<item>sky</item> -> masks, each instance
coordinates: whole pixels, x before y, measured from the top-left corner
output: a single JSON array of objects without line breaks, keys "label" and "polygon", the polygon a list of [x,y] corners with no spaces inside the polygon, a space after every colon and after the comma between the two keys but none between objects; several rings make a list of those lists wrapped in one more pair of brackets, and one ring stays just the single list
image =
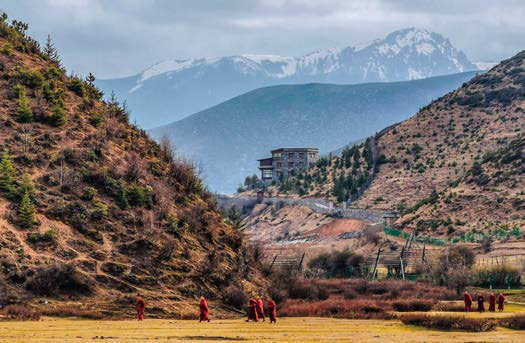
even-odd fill
[{"label": "sky", "polygon": [[439,33],[450,39],[453,45],[464,51],[472,62],[497,62],[525,49],[525,0],[320,0],[316,1],[296,0],[0,0],[0,6],[11,18],[29,22],[29,34],[43,43],[49,33],[58,48],[64,64],[69,71],[83,75],[92,72],[100,79],[120,77],[137,74],[156,62],[170,58],[176,59],[225,56],[245,53],[299,56],[320,49],[351,46],[385,36],[392,31],[409,27],[420,27]]}]

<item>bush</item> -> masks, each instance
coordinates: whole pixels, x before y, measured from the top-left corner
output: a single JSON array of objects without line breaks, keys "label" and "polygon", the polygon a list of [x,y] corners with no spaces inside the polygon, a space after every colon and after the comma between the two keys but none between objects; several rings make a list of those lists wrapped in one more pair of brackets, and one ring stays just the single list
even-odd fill
[{"label": "bush", "polygon": [[392,307],[393,305],[394,310],[400,312],[427,312],[431,310],[434,304],[433,301],[413,299],[408,300],[400,301],[393,302]]},{"label": "bush", "polygon": [[482,267],[474,269],[473,273],[473,282],[475,286],[489,288],[492,282],[492,286],[496,288],[506,288],[510,284],[511,287],[517,287],[521,286],[521,273],[518,268],[507,265],[496,265],[488,267]]},{"label": "bush", "polygon": [[437,311],[448,312],[463,312],[465,311],[464,304],[459,302],[452,302],[449,301],[445,302],[440,302],[434,306]]},{"label": "bush", "polygon": [[525,330],[525,315],[521,314],[517,314],[510,317],[500,319],[500,325],[501,325],[508,328],[516,330]]},{"label": "bush", "polygon": [[27,235],[27,239],[30,243],[34,243],[35,244],[40,242],[47,243],[54,243],[56,239],[56,230],[50,229],[41,234],[42,233],[35,232],[37,233],[28,233]]},{"label": "bush", "polygon": [[27,306],[17,305],[8,305],[2,311],[5,316],[10,319],[19,320],[29,320],[38,321],[41,315],[38,311]]},{"label": "bush", "polygon": [[82,196],[80,197],[84,200],[88,200],[90,201],[92,200],[96,197],[97,193],[97,191],[95,188],[91,187],[85,187],[83,190]]},{"label": "bush", "polygon": [[74,266],[57,263],[56,264],[36,270],[34,274],[27,284],[27,289],[38,295],[47,296],[54,295],[58,291],[59,291],[69,294],[88,294],[92,293],[92,282],[86,277],[77,271]]},{"label": "bush", "polygon": [[363,256],[347,250],[341,251],[333,251],[329,253],[322,253],[315,257],[308,263],[308,267],[317,275],[330,278],[336,277],[340,278],[342,277],[361,276],[361,266],[364,261]]},{"label": "bush", "polygon": [[493,320],[480,318],[469,318],[461,316],[441,315],[413,314],[408,314],[400,317],[400,320],[406,325],[422,326],[428,328],[446,330],[462,330],[472,332],[482,332],[494,330],[497,324]]},{"label": "bush", "polygon": [[33,121],[33,113],[28,99],[24,92],[21,92],[19,96],[18,104],[16,114],[16,120],[19,122],[24,123],[28,123]]},{"label": "bush", "polygon": [[67,122],[67,116],[64,109],[60,106],[58,105],[54,105],[51,109],[51,115],[49,116],[49,120],[52,125],[56,127],[62,126],[66,124]]},{"label": "bush", "polygon": [[369,319],[373,318],[380,319],[389,319],[393,317],[388,312],[391,308],[388,302],[373,300],[353,299],[355,300],[345,300],[339,297],[330,297],[329,299],[315,302],[307,302],[304,300],[297,300],[290,299],[283,303],[279,311],[281,316],[296,317],[304,317],[308,316],[319,317],[329,317],[353,319]]},{"label": "bush", "polygon": [[59,305],[55,306],[51,306],[40,309],[41,315],[53,317],[73,317],[84,318],[88,319],[99,320],[104,318],[103,314],[97,311],[93,310],[88,310],[82,309],[78,307],[69,305]]},{"label": "bush", "polygon": [[70,83],[68,86],[68,88],[76,94],[81,97],[85,96],[84,95],[85,90],[84,89],[84,85],[82,81],[78,78],[74,77],[75,78],[72,78]]},{"label": "bush", "polygon": [[16,81],[16,82],[24,85],[30,88],[36,88],[41,87],[44,81],[44,78],[40,71],[32,69],[27,70],[19,70],[11,75]]},{"label": "bush", "polygon": [[239,310],[242,310],[247,302],[248,302],[248,298],[243,290],[238,287],[234,285],[230,285],[221,292],[221,298],[224,303],[233,307]]}]

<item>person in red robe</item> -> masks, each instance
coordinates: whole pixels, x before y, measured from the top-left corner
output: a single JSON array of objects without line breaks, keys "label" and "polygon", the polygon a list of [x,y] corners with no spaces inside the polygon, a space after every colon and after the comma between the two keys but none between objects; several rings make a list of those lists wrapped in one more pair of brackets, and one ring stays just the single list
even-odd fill
[{"label": "person in red robe", "polygon": [[248,322],[251,320],[258,322],[258,316],[256,306],[257,308],[257,299],[256,301],[253,297],[249,300],[248,315],[248,319],[245,321]]},{"label": "person in red robe", "polygon": [[203,296],[201,296],[200,299],[199,307],[200,313],[200,317],[199,322],[206,321],[210,322],[209,315],[209,308],[207,302]]},{"label": "person in red robe", "polygon": [[270,298],[268,301],[268,309],[270,320],[270,325],[273,321],[273,323],[276,323],[276,303]]},{"label": "person in red robe", "polygon": [[472,301],[473,303],[472,297],[469,293],[465,291],[464,294],[464,303],[466,313],[471,311]]},{"label": "person in red robe", "polygon": [[499,293],[498,297],[497,301],[498,299],[498,311],[500,311],[500,312],[504,310],[505,297],[504,297],[502,293]]},{"label": "person in red robe", "polygon": [[485,300],[484,296],[482,294],[478,294],[477,305],[478,303],[478,310],[480,313],[485,312],[485,308],[484,304]]},{"label": "person in red robe", "polygon": [[489,297],[489,312],[495,312],[496,308],[496,295],[495,297],[494,293],[491,293]]},{"label": "person in red robe", "polygon": [[265,321],[264,306],[263,301],[259,295],[257,298],[257,302],[256,307],[258,318],[262,318],[263,322]]},{"label": "person in red robe", "polygon": [[137,300],[136,304],[137,310],[138,321],[140,321],[144,320],[144,315],[145,303],[140,294],[137,294],[136,300]]}]

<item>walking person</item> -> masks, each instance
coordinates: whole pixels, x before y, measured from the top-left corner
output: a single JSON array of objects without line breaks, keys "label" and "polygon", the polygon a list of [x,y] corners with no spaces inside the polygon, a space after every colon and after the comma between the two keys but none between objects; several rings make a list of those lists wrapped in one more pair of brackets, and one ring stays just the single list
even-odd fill
[{"label": "walking person", "polygon": [[207,302],[203,296],[201,296],[199,305],[200,317],[199,322],[205,321],[210,322],[209,315],[209,308]]},{"label": "walking person", "polygon": [[270,325],[273,321],[273,323],[276,323],[276,303],[270,298],[268,301],[268,309],[270,321]]},{"label": "walking person", "polygon": [[263,301],[259,295],[257,298],[257,302],[256,307],[258,318],[262,318],[263,323],[265,321],[264,306]]},{"label": "walking person", "polygon": [[496,308],[496,295],[495,297],[494,293],[491,293],[489,297],[489,312],[495,312]]},{"label": "walking person", "polygon": [[472,297],[466,290],[464,293],[464,304],[465,310],[466,312],[470,312],[471,310],[473,299],[472,301]]},{"label": "walking person", "polygon": [[144,315],[145,303],[140,294],[137,294],[136,300],[136,304],[138,321],[143,321],[144,319]]},{"label": "walking person", "polygon": [[245,321],[248,322],[251,320],[258,322],[257,305],[257,300],[253,299],[255,298],[253,297],[249,300],[248,315],[248,319]]},{"label": "walking person", "polygon": [[482,294],[478,294],[477,302],[478,306],[478,312],[482,313],[485,312],[485,305],[484,307],[485,298]]},{"label": "walking person", "polygon": [[498,311],[500,311],[500,312],[504,311],[504,307],[505,299],[506,299],[502,293],[499,293],[498,298]]}]

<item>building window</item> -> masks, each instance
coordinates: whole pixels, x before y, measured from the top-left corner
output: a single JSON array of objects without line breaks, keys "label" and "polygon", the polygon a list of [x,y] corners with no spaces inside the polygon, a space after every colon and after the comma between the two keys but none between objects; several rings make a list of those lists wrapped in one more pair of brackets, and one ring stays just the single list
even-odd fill
[{"label": "building window", "polygon": [[294,157],[294,153],[288,153],[288,159],[293,159]]},{"label": "building window", "polygon": [[268,169],[266,169],[262,171],[262,177],[265,179],[272,178],[272,170]]},{"label": "building window", "polygon": [[304,159],[304,153],[299,153],[299,159],[302,160]]},{"label": "building window", "polygon": [[291,169],[294,167],[294,163],[292,162],[288,162],[288,168]]},{"label": "building window", "polygon": [[276,167],[280,169],[281,167],[282,169],[282,162],[277,162],[276,165]]},{"label": "building window", "polygon": [[303,169],[304,167],[304,165],[301,161],[298,166],[299,166],[300,169]]},{"label": "building window", "polygon": [[275,153],[274,152],[273,157],[282,157],[282,153]]}]

